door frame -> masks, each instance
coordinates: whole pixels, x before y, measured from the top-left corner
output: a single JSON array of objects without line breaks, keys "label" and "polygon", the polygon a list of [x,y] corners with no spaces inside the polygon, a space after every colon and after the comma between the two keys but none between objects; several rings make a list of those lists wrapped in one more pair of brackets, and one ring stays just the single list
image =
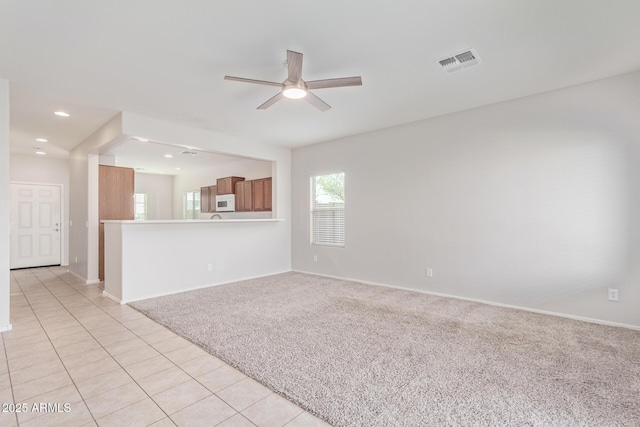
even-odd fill
[{"label": "door frame", "polygon": [[68,266],[68,255],[65,251],[66,244],[69,233],[68,224],[66,220],[65,201],[66,203],[64,184],[60,184],[37,182],[15,181],[9,181],[9,189],[12,184],[23,185],[43,186],[60,187],[60,222],[61,226],[60,241],[60,266]]}]

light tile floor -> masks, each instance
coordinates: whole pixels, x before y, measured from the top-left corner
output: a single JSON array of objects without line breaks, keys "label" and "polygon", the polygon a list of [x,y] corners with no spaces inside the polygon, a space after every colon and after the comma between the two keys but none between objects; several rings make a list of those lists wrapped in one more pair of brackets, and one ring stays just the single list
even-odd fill
[{"label": "light tile floor", "polygon": [[0,426],[156,426],[264,426],[311,427],[328,425],[240,372],[126,305],[120,305],[103,296],[99,285],[86,285],[61,267],[11,271],[11,315],[13,330],[2,333],[0,345]]}]

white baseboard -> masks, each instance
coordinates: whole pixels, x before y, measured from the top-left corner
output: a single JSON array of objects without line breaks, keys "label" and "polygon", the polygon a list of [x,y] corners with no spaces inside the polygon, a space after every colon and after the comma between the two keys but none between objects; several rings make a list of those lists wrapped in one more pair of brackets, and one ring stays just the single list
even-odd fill
[{"label": "white baseboard", "polygon": [[107,292],[108,291],[103,290],[102,295],[122,305],[125,302],[123,302],[118,298],[114,296]]},{"label": "white baseboard", "polygon": [[10,324],[6,325],[0,326],[0,333],[2,332],[6,332],[12,330],[12,324]]},{"label": "white baseboard", "polygon": [[86,283],[86,279],[83,277],[74,272],[69,269],[67,269],[67,272],[84,282]]},{"label": "white baseboard", "polygon": [[172,292],[160,293],[146,296],[146,295],[142,298],[115,300],[123,304],[129,304],[127,303],[143,300],[154,298],[186,292],[217,286],[239,282],[243,281],[256,279],[289,272],[292,270],[284,270],[282,271],[269,273],[263,275],[253,276],[235,279],[229,281],[218,283],[208,284],[182,289],[178,290],[180,291]]},{"label": "white baseboard", "polygon": [[86,284],[88,285],[91,284],[96,284],[102,282],[98,279],[87,279],[70,270],[71,269],[67,269],[67,272],[81,280]]},{"label": "white baseboard", "polygon": [[368,285],[379,286],[437,296],[485,304],[495,306],[525,311],[530,312],[581,321],[591,323],[624,328],[635,330],[640,330],[640,326],[633,325],[596,319],[556,312],[548,311],[513,305],[500,303],[491,301],[464,297],[448,294],[397,286],[355,279],[317,273],[300,270],[291,270],[296,272],[324,277],[341,280],[354,282]]}]

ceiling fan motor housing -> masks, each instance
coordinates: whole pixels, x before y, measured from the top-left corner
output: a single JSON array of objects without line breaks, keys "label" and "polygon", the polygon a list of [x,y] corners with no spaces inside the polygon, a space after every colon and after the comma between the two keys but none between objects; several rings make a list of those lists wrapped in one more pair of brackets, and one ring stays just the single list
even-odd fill
[{"label": "ceiling fan motor housing", "polygon": [[297,82],[293,82],[287,79],[282,85],[282,92],[285,97],[292,99],[299,99],[305,97],[308,91],[307,86],[305,82],[301,80]]}]

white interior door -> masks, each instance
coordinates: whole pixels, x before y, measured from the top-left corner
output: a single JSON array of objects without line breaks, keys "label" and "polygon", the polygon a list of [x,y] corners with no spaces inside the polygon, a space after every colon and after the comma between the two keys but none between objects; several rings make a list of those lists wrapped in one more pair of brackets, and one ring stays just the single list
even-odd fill
[{"label": "white interior door", "polygon": [[61,265],[61,190],[59,186],[23,184],[12,184],[10,194],[11,215],[10,228],[10,269],[53,265]]}]

